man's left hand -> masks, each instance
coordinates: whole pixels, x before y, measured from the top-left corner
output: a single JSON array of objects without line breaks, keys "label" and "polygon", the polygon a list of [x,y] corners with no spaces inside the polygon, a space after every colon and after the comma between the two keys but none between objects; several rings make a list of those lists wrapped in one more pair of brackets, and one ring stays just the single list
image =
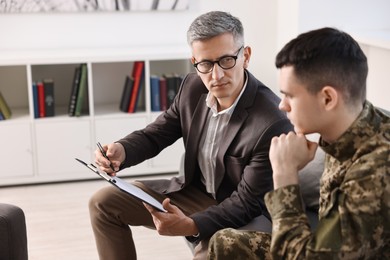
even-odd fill
[{"label": "man's left hand", "polygon": [[197,234],[198,230],[195,223],[192,219],[188,217],[177,207],[171,204],[169,197],[162,202],[164,208],[168,212],[161,212],[156,209],[145,203],[143,204],[150,213],[152,215],[153,219],[156,229],[160,235],[173,236],[191,236]]},{"label": "man's left hand", "polygon": [[313,160],[318,144],[310,141],[306,139],[305,135],[299,133],[297,134],[291,132],[287,134],[283,134],[278,137],[273,137],[271,144],[269,155],[273,171],[274,189],[289,185],[298,184],[298,171],[302,169],[307,163]]}]

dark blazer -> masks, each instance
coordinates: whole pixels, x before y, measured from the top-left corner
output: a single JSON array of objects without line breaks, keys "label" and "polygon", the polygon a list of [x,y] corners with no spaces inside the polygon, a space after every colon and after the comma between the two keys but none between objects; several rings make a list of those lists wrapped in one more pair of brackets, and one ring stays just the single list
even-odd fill
[{"label": "dark blazer", "polygon": [[[278,135],[294,130],[284,113],[277,109],[280,99],[268,88],[247,71],[248,83],[229,121],[226,132],[216,158],[216,198],[219,204],[211,207],[204,211],[193,214],[191,218],[195,221],[200,233],[199,240],[209,237],[218,230],[228,227],[238,228],[250,222],[253,218],[262,214],[269,216],[264,203],[264,194],[273,189],[272,170],[268,155],[271,138]],[[165,194],[181,190],[188,185],[197,185],[200,189],[206,190],[200,180],[201,174],[197,159],[200,139],[209,110],[205,103],[208,91],[198,75],[190,72],[183,80],[177,95],[172,105],[153,122],[143,129],[132,133],[119,141],[126,149],[126,159],[123,167],[128,167],[155,156],[162,150],[183,136],[185,150],[185,175],[168,180],[148,181],[143,183],[158,192]]]}]

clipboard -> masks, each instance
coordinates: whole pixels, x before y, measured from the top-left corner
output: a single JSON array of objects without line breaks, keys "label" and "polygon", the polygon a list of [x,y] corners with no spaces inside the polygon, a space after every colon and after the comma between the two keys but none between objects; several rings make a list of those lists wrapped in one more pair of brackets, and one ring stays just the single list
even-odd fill
[{"label": "clipboard", "polygon": [[77,158],[75,158],[76,160],[94,172],[102,178],[122,191],[134,197],[135,197],[151,206],[162,212],[168,212],[163,208],[162,204],[150,195],[134,185],[131,184],[123,180],[116,176],[113,177],[104,172],[94,165],[92,163],[88,164],[81,160]]}]

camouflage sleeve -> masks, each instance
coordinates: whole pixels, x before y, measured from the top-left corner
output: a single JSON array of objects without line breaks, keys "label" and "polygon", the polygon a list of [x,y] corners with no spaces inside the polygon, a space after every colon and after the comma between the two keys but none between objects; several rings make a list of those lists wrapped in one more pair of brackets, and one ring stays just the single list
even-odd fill
[{"label": "camouflage sleeve", "polygon": [[271,254],[274,259],[361,259],[365,258],[376,259],[389,259],[389,237],[388,208],[389,198],[386,194],[389,188],[389,178],[387,170],[345,182],[342,186],[333,190],[330,197],[332,206],[328,208],[321,217],[316,231],[312,234],[307,219],[304,213],[298,185],[294,185],[283,187],[268,193],[265,198],[267,207],[272,217],[273,225],[271,247]]},{"label": "camouflage sleeve", "polygon": [[[267,193],[265,197],[267,207],[271,215],[273,224],[272,225],[272,232],[271,253],[274,259],[288,259],[302,252],[302,248],[306,245],[311,234],[309,223],[304,211],[300,193],[300,189],[299,185],[290,185]],[[304,255],[301,259],[305,259]]]}]

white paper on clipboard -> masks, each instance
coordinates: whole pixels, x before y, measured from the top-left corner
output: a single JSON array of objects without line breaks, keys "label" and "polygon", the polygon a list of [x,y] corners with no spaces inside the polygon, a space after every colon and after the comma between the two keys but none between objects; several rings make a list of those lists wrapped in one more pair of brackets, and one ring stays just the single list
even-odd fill
[{"label": "white paper on clipboard", "polygon": [[139,188],[134,185],[123,180],[116,176],[114,177],[109,176],[108,174],[101,170],[99,168],[92,164],[88,164],[81,160],[77,158],[75,158],[76,160],[91,170],[110,183],[122,191],[141,200],[142,201],[162,212],[168,212],[163,208],[162,204],[153,197]]}]

